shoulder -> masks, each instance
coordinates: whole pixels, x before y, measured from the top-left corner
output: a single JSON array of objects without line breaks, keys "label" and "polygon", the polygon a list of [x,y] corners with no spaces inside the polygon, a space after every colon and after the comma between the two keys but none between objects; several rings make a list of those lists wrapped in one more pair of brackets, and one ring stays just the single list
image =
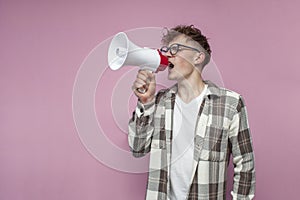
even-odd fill
[{"label": "shoulder", "polygon": [[156,103],[160,102],[158,101],[169,99],[175,96],[177,92],[177,84],[176,84],[172,86],[171,87],[162,89],[157,92],[156,97]]},{"label": "shoulder", "polygon": [[225,94],[226,97],[229,98],[233,99],[236,104],[237,110],[238,111],[240,111],[242,107],[245,107],[245,101],[243,95],[240,94],[234,91],[224,88]]},{"label": "shoulder", "polygon": [[220,87],[219,90],[220,88],[220,93],[221,95],[219,96],[227,98],[231,98],[235,100],[239,100],[241,98],[241,94],[238,93],[238,92],[225,88]]},{"label": "shoulder", "polygon": [[227,88],[217,86],[211,82],[208,82],[208,96],[214,97],[212,99],[216,100],[216,101],[236,109],[239,110],[239,108],[244,106],[244,100],[241,94],[235,91],[231,90]]}]

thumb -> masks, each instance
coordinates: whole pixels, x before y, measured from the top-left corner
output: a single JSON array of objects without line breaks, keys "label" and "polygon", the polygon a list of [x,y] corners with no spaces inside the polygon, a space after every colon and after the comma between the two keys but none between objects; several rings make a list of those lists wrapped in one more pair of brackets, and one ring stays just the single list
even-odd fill
[{"label": "thumb", "polygon": [[155,73],[153,72],[151,73],[150,74],[150,78],[151,82],[155,82]]}]

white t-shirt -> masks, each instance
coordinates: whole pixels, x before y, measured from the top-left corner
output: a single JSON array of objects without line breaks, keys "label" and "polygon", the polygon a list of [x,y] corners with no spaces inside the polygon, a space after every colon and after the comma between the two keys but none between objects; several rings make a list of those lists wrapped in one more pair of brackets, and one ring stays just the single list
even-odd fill
[{"label": "white t-shirt", "polygon": [[173,133],[172,150],[172,154],[170,172],[170,182],[171,186],[170,195],[170,200],[185,200],[189,191],[188,192],[192,180],[194,148],[194,142],[195,128],[198,114],[200,106],[203,100],[203,97],[207,89],[207,84],[204,89],[199,96],[188,103],[183,102],[178,95],[176,96],[175,103],[173,119]]}]

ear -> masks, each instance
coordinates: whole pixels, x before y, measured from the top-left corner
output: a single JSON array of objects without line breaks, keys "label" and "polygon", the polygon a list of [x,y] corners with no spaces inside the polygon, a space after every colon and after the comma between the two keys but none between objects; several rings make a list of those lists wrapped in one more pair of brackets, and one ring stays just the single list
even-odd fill
[{"label": "ear", "polygon": [[195,66],[196,65],[201,65],[199,64],[203,63],[204,59],[205,61],[205,56],[204,52],[199,52],[201,53],[197,53],[194,59]]}]

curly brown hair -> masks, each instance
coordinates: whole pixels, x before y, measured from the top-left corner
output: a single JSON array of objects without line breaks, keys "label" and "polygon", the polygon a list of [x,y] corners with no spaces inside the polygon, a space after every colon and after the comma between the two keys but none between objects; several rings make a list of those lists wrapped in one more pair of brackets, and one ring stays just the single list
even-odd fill
[{"label": "curly brown hair", "polygon": [[170,29],[171,30],[165,29],[168,31],[163,35],[162,39],[162,43],[165,44],[167,44],[177,37],[178,36],[182,34],[186,35],[187,37],[193,41],[197,42],[203,48],[205,55],[205,59],[203,63],[203,67],[204,66],[210,61],[211,53],[212,52],[210,46],[208,42],[208,38],[204,35],[203,35],[201,31],[193,25],[179,25],[175,27]]}]

